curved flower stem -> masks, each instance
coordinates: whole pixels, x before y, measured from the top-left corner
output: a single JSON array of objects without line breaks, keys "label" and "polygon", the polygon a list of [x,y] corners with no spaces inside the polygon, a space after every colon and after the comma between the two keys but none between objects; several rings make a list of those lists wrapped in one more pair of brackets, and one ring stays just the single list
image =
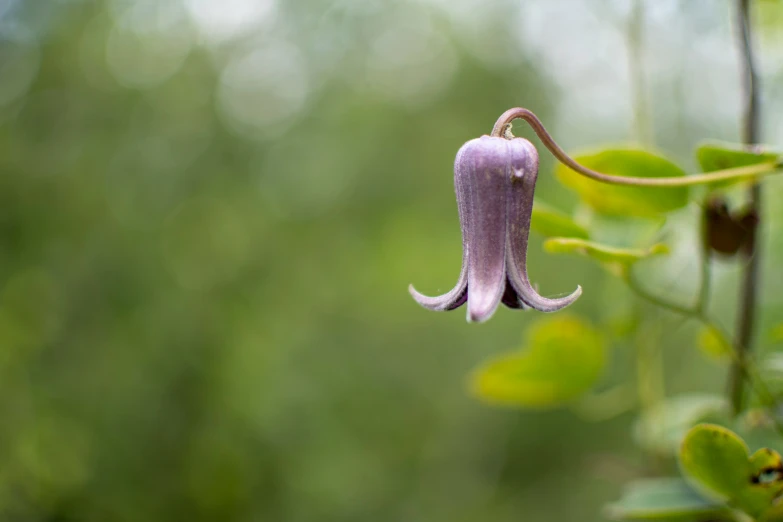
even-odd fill
[{"label": "curved flower stem", "polygon": [[780,161],[762,163],[748,166],[716,171],[709,173],[678,177],[644,178],[610,175],[592,170],[578,163],[565,153],[557,144],[534,113],[524,108],[512,108],[502,114],[495,124],[491,133],[492,137],[502,137],[507,136],[513,119],[521,119],[527,122],[552,154],[561,162],[573,170],[591,179],[601,182],[623,185],[658,187],[679,187],[697,185],[733,179],[749,178],[753,179],[766,174],[770,174],[781,168]]}]

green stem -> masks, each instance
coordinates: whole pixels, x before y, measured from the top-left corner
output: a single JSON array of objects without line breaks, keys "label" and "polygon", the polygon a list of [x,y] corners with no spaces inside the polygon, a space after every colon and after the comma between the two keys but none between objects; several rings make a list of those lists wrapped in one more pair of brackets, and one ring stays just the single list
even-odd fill
[{"label": "green stem", "polygon": [[706,314],[709,302],[711,286],[712,259],[709,252],[708,252],[703,249],[702,252],[701,267],[699,289],[695,310],[700,314]]},{"label": "green stem", "polygon": [[708,242],[709,228],[708,216],[703,204],[701,207],[701,217],[699,229],[699,235],[701,239],[700,246],[700,269],[699,290],[697,298],[697,303],[695,308],[702,314],[706,314],[708,310],[711,287],[712,261],[713,262],[711,247]]},{"label": "green stem", "polygon": [[645,11],[644,0],[634,0],[628,23],[627,41],[629,76],[633,96],[634,122],[633,127],[635,138],[641,145],[648,145],[652,143],[652,132],[645,81],[644,68],[644,29]]},{"label": "green stem", "polygon": [[637,350],[636,354],[638,390],[639,400],[643,413],[650,412],[663,400],[664,394],[663,363],[662,354],[658,342],[659,332],[655,324],[647,323],[651,331],[642,331],[637,337]]}]

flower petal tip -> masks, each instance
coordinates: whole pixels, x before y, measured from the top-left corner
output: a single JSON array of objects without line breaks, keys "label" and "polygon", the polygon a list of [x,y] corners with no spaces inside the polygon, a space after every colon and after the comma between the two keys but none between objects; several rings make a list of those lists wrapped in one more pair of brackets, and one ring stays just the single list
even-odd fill
[{"label": "flower petal tip", "polygon": [[467,323],[482,323],[488,320],[494,314],[494,310],[488,312],[484,311],[478,311],[469,309],[467,315]]},{"label": "flower petal tip", "polygon": [[426,307],[427,305],[425,304],[430,298],[418,292],[413,285],[409,283],[408,290],[410,294],[417,303],[421,305]]},{"label": "flower petal tip", "polygon": [[580,297],[582,293],[582,289],[581,285],[577,285],[577,288],[569,295],[552,301],[558,301],[557,306],[553,309],[548,311],[554,312],[562,309],[572,304]]},{"label": "flower petal tip", "polygon": [[482,303],[472,302],[468,300],[467,321],[469,323],[481,323],[487,321],[493,316],[499,305],[499,301],[495,300],[490,301],[486,301]]},{"label": "flower petal tip", "polygon": [[465,303],[467,299],[467,290],[465,285],[460,282],[456,287],[446,294],[440,296],[434,297],[427,296],[418,292],[411,283],[407,289],[412,297],[420,306],[433,311],[447,311],[458,307]]}]

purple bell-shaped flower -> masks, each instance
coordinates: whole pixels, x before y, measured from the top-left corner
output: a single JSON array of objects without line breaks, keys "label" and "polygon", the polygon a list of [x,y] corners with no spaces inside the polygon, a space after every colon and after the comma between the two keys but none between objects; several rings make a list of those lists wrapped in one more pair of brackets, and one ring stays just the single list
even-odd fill
[{"label": "purple bell-shaped flower", "polygon": [[553,312],[570,305],[581,295],[581,286],[568,296],[554,299],[542,297],[531,285],[526,271],[526,257],[535,186],[537,178],[539,162],[537,150],[527,139],[483,136],[466,143],[458,152],[455,162],[455,188],[462,233],[463,249],[462,269],[457,284],[450,292],[435,298],[420,294],[411,285],[409,289],[415,300],[424,307],[436,311],[452,310],[467,302],[467,320],[481,322],[490,318],[501,302],[510,308],[531,308],[544,312]]}]

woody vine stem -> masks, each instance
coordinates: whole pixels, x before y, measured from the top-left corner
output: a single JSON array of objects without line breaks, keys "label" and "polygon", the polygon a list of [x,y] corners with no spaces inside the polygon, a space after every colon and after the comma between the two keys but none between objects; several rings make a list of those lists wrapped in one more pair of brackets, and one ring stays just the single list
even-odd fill
[{"label": "woody vine stem", "polygon": [[[747,367],[752,345],[757,302],[757,294],[760,266],[760,256],[758,236],[758,220],[754,221],[750,232],[751,246],[748,262],[744,269],[743,279],[740,294],[740,302],[735,345],[737,355],[732,366],[729,378],[729,392],[734,413],[742,412],[744,397],[743,376]],[[755,68],[751,29],[750,0],[737,0],[737,26],[742,67],[744,110],[742,126],[742,138],[745,143],[750,145],[758,142],[760,125],[759,102],[759,83]],[[758,217],[761,212],[761,199],[762,193],[760,184],[756,182],[751,186],[749,195],[750,211]]]}]

